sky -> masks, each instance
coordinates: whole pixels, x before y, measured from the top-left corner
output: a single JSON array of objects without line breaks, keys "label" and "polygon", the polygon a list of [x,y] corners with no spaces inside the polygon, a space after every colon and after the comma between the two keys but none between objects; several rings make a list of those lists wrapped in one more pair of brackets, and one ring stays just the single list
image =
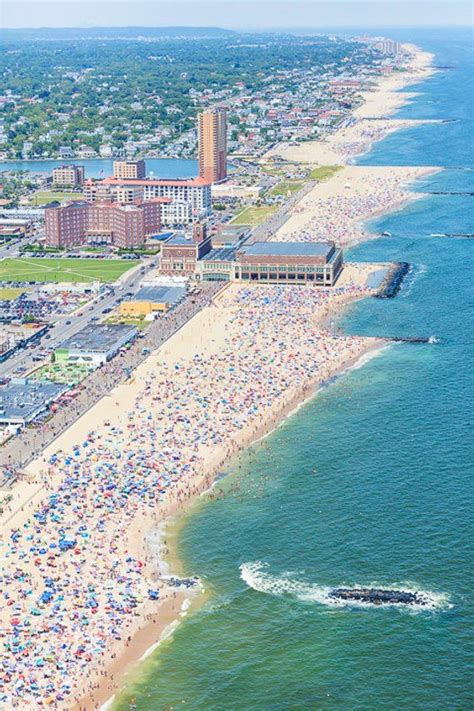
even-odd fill
[{"label": "sky", "polygon": [[237,29],[264,29],[338,27],[365,27],[461,25],[472,24],[473,4],[468,0],[386,0],[330,0],[326,1],[314,0],[172,0],[79,0],[0,0],[0,26],[13,28],[30,27],[153,26],[216,26]]}]

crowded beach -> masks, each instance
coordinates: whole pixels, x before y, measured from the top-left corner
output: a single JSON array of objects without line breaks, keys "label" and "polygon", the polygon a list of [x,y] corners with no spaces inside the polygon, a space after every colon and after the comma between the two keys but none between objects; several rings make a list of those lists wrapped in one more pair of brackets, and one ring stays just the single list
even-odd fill
[{"label": "crowded beach", "polygon": [[346,247],[369,237],[361,222],[384,212],[389,208],[395,209],[409,201],[424,197],[422,193],[408,192],[407,184],[433,173],[438,169],[424,167],[346,166],[335,174],[329,181],[318,184],[290,210],[289,217],[273,238],[278,241],[317,241],[334,240],[338,245]]},{"label": "crowded beach", "polygon": [[[351,366],[366,352],[382,347],[384,340],[339,334],[332,326],[348,304],[371,294],[370,276],[382,266],[348,264],[334,288],[230,284],[130,373],[128,381],[119,383],[29,464],[2,513],[0,623],[1,637],[0,708],[96,709],[122,685],[124,667],[141,656],[133,652],[144,630],[152,628],[146,639],[156,642],[169,623],[181,614],[191,592],[173,586],[159,557],[166,549],[146,546],[152,532],[183,511],[190,500],[211,486],[217,472],[244,448],[275,427],[292,409],[342,370]],[[354,173],[358,168],[348,167],[307,195],[277,234],[275,239],[328,240],[346,244],[357,236],[353,221],[386,209],[406,195],[401,184],[420,176],[415,169],[390,169],[391,175]],[[345,141],[344,156],[362,150],[357,136]],[[318,163],[304,143],[302,161]],[[426,65],[418,74],[420,81],[428,70]]]},{"label": "crowded beach", "polygon": [[69,708],[92,695],[96,687],[108,686],[107,664],[134,636],[163,601],[176,600],[176,590],[170,587],[159,561],[153,559],[144,542],[146,533],[170,515],[178,513],[189,499],[210,485],[216,470],[251,441],[275,426],[294,404],[309,396],[317,386],[379,343],[376,339],[340,335],[324,327],[325,319],[337,317],[344,305],[371,293],[366,280],[378,265],[348,265],[337,288],[271,286],[229,287],[138,367],[130,381],[117,387],[28,466],[27,475],[3,514],[1,623],[2,645],[0,688],[0,702],[6,709],[46,704],[54,708]]}]

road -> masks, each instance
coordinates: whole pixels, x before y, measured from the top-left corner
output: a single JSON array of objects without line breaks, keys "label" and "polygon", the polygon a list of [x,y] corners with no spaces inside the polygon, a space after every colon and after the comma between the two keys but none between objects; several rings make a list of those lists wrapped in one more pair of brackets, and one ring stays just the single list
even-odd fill
[{"label": "road", "polygon": [[[114,308],[118,299],[122,299],[127,292],[135,293],[139,288],[140,283],[148,271],[156,266],[155,262],[149,260],[124,273],[120,279],[114,285],[115,293],[102,292],[93,300],[81,307],[78,311],[60,316],[49,331],[34,348],[23,348],[5,362],[1,366],[2,377],[22,376],[34,367],[38,367],[42,364],[33,360],[33,356],[46,349],[50,351],[54,350],[59,344],[79,331],[89,324],[103,318],[103,310],[107,308]],[[15,372],[20,368],[25,368],[24,373]],[[45,357],[45,362],[49,361]]]},{"label": "road", "polygon": [[307,194],[314,188],[317,183],[316,181],[307,181],[301,189],[286,200],[276,212],[272,214],[268,220],[253,229],[251,236],[248,242],[253,243],[257,241],[266,241],[272,238],[276,233],[290,217],[290,210]]}]

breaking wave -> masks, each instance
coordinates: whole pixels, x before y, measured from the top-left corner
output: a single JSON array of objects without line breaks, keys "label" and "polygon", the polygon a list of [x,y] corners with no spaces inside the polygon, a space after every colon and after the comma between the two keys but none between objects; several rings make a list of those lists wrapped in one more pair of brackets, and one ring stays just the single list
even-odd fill
[{"label": "breaking wave", "polygon": [[[335,587],[322,586],[301,581],[292,578],[290,573],[285,573],[278,577],[267,572],[269,564],[259,561],[241,564],[240,569],[241,579],[251,588],[259,592],[279,596],[289,596],[304,602],[311,602],[332,607],[382,608],[393,607],[408,609],[412,612],[437,611],[451,607],[448,594],[421,590],[415,587],[402,587],[398,585],[389,585],[389,589],[396,589],[402,592],[415,592],[426,601],[424,605],[400,603],[386,603],[378,605],[363,601],[338,599],[328,596]],[[360,585],[343,586],[350,589],[360,587]],[[378,583],[377,587],[381,587]]]}]

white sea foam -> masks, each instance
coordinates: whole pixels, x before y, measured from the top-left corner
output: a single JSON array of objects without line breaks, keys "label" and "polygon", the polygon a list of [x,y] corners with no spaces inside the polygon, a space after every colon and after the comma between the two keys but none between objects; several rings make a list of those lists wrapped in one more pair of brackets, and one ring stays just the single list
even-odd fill
[{"label": "white sea foam", "polygon": [[115,695],[114,695],[109,699],[100,707],[100,711],[110,711],[115,700]]},{"label": "white sea foam", "polygon": [[352,366],[348,368],[348,371],[357,370],[361,368],[371,361],[379,356],[383,352],[389,348],[394,344],[388,343],[377,348],[369,351],[360,356],[356,362]]},{"label": "white sea foam", "polygon": [[418,277],[426,273],[427,269],[423,264],[419,267],[415,267],[411,265],[401,285],[400,294],[401,298],[407,298],[411,294],[413,286]]},{"label": "white sea foam", "polygon": [[[417,586],[411,583],[407,585],[392,584],[388,585],[371,584],[367,587],[380,587],[407,592],[415,593],[425,601],[424,605],[397,603],[385,603],[378,605],[362,601],[354,600],[349,601],[333,598],[329,594],[333,588],[300,581],[292,577],[290,573],[284,573],[280,576],[273,576],[268,571],[268,564],[258,561],[241,564],[241,578],[249,587],[259,592],[279,596],[288,596],[304,602],[312,602],[334,608],[354,607],[376,609],[392,607],[407,609],[411,612],[437,611],[451,607],[448,594],[422,590]],[[362,587],[359,585],[343,585],[347,589]]]}]

